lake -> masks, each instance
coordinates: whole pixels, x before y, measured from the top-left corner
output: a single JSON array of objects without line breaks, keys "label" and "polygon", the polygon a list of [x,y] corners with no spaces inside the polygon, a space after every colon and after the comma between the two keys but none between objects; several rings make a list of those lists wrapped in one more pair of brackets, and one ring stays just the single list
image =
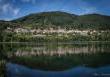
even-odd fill
[{"label": "lake", "polygon": [[6,60],[6,64],[5,73],[7,77],[110,77],[110,42],[96,42],[90,41],[92,42],[82,42],[56,43],[55,42],[53,43],[50,42],[46,43],[10,43],[1,43],[0,45],[1,55],[0,53],[1,59],[0,57],[1,61],[2,59]]}]

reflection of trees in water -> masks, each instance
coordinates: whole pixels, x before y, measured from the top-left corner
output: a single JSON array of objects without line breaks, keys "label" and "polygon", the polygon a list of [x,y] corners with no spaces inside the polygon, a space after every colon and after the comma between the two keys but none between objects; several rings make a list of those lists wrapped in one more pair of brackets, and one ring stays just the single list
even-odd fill
[{"label": "reflection of trees in water", "polygon": [[[85,65],[96,66],[108,64],[110,64],[109,61],[110,63],[109,56],[110,44],[91,43],[86,43],[88,44],[53,44],[55,45],[51,44],[39,44],[41,45],[37,44],[33,45],[34,44],[4,44],[0,45],[1,47],[0,46],[1,51],[0,53],[1,53],[0,55],[4,57],[1,58],[5,60],[10,60],[11,62],[14,61],[12,62],[23,64],[31,67],[40,68],[44,68],[49,67],[53,68],[55,66],[60,69],[62,69],[58,66],[62,66],[62,68],[71,67],[75,66],[73,65],[78,65],[80,64]],[[28,62],[30,59],[30,63]],[[104,53],[108,52],[107,53],[107,54]],[[54,63],[53,64],[53,65],[50,64]]]},{"label": "reflection of trees in water", "polygon": [[52,56],[56,55],[58,56],[72,54],[81,54],[79,53],[89,54],[99,52],[109,52],[110,48],[109,49],[109,44],[91,43],[93,44],[63,44],[57,45],[59,44],[55,45],[25,45],[14,47],[13,48],[11,51],[7,50],[10,52],[7,52],[7,56],[9,57],[16,56],[38,56],[45,55]]},{"label": "reflection of trees in water", "polygon": [[0,77],[6,77],[5,74],[6,76],[5,71],[5,66],[7,60],[8,62],[8,60],[7,56],[5,52],[4,45],[2,44],[0,44]]},{"label": "reflection of trees in water", "polygon": [[36,69],[51,70],[63,70],[72,68],[77,66],[81,66],[94,67],[98,67],[105,66],[110,64],[110,53],[103,52],[103,53],[87,54],[75,54],[65,55],[67,56],[63,55],[62,55],[59,57],[55,55],[51,57],[51,56],[46,55],[38,56],[32,56],[28,57],[30,56],[24,56],[16,57],[13,59],[12,57],[12,62],[19,64],[24,65],[28,67],[30,67]]},{"label": "reflection of trees in water", "polygon": [[0,59],[7,60],[8,58],[6,54],[6,50],[5,52],[6,48],[4,44],[0,44]]},{"label": "reflection of trees in water", "polygon": [[110,44],[105,44],[107,43],[101,44],[102,43],[92,42],[94,43],[90,43],[80,44],[82,43],[78,44],[61,44],[55,43],[57,44],[51,44],[47,43],[49,44],[44,43],[42,44],[43,43],[37,44],[11,44],[13,43],[9,44],[1,44],[0,47],[1,51],[0,52],[0,56],[2,59],[9,60],[10,57],[15,56],[13,57],[20,56],[39,56],[43,55],[54,56],[54,55],[58,56],[65,55],[65,56],[71,54],[81,54],[79,53],[89,54],[99,52],[109,52],[110,48]]}]

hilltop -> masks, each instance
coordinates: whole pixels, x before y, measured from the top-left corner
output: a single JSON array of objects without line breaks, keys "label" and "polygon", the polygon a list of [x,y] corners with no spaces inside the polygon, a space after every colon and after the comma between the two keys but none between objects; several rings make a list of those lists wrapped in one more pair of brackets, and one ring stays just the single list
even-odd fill
[{"label": "hilltop", "polygon": [[65,28],[69,29],[67,28],[71,29],[69,28],[76,29],[105,29],[103,30],[108,29],[110,29],[110,16],[108,16],[97,14],[93,14],[81,15],[79,16],[74,14],[70,14],[65,12],[54,11],[56,12],[44,12],[33,14],[28,15],[17,19],[16,20],[12,20],[11,22],[18,23],[18,24],[22,24],[24,26],[30,26],[35,28],[39,28],[41,27],[45,28],[52,27],[57,28],[59,25],[61,28]]},{"label": "hilltop", "polygon": [[53,28],[57,29],[58,27],[62,28],[71,29],[88,29],[103,30],[110,30],[110,16],[103,15],[97,14],[91,14],[81,15],[79,16],[77,15],[64,12],[56,11],[52,11],[54,12],[44,12],[32,14],[26,16],[10,21],[0,21],[0,26],[1,24],[0,28],[1,27],[5,28],[7,26],[14,27],[12,26],[16,27],[14,26],[19,27],[19,26],[22,27],[26,27],[35,28],[33,29],[41,28],[43,29],[52,27]]}]

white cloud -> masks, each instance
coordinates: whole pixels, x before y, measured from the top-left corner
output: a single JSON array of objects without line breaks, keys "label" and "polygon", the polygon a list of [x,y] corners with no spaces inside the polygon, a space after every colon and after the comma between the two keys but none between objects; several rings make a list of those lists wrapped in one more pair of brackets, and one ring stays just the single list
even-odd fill
[{"label": "white cloud", "polygon": [[1,8],[4,13],[7,12],[10,7],[10,4],[4,4]]},{"label": "white cloud", "polygon": [[93,7],[89,7],[87,8],[83,8],[85,11],[85,13],[93,13],[97,11],[97,9]]},{"label": "white cloud", "polygon": [[80,3],[78,4],[82,3],[81,7],[80,5],[81,13],[79,14],[83,14],[94,13],[98,11],[99,10],[95,7],[90,5],[90,4],[83,0],[80,0]]},{"label": "white cloud", "polygon": [[32,0],[22,0],[22,2],[30,2]]},{"label": "white cloud", "polygon": [[2,9],[3,14],[7,14],[8,13],[13,15],[11,16],[14,16],[18,14],[20,10],[20,9],[16,7],[11,4],[8,3],[3,5],[0,7],[1,11]]},{"label": "white cloud", "polygon": [[13,9],[13,11],[14,15],[18,15],[19,11],[21,10],[17,8],[18,9]]},{"label": "white cloud", "polygon": [[35,4],[36,2],[36,0],[20,0],[25,3],[30,3]]},{"label": "white cloud", "polygon": [[97,8],[89,6],[84,7],[86,6],[84,6],[79,9],[81,9],[80,14],[85,14],[96,13],[98,11]]}]

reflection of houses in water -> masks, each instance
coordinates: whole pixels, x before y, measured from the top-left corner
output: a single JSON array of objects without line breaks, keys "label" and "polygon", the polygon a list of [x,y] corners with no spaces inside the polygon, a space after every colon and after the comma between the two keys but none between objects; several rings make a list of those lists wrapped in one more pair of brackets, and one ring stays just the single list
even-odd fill
[{"label": "reflection of houses in water", "polygon": [[54,48],[54,47],[43,46],[39,47],[33,47],[29,49],[25,49],[21,50],[23,49],[18,49],[17,51],[12,53],[13,52],[8,53],[8,55],[13,56],[13,55],[16,56],[38,56],[42,55],[47,56],[56,56],[67,55],[74,54],[78,54],[82,53],[87,54],[99,52],[102,52],[106,50],[108,48],[104,47],[103,46],[103,45],[98,46],[100,45],[89,44],[91,45],[79,46],[58,46]]}]

